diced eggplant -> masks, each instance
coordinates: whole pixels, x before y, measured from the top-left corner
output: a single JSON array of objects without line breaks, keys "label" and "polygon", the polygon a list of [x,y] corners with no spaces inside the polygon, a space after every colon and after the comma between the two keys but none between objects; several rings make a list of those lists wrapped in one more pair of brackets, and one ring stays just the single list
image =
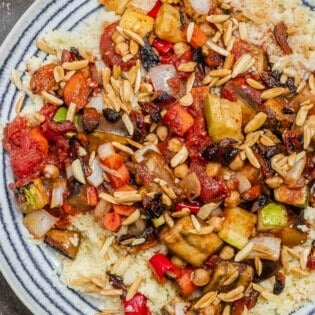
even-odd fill
[{"label": "diced eggplant", "polygon": [[301,231],[296,229],[296,228],[289,226],[287,226],[282,228],[279,235],[282,240],[282,244],[289,247],[292,247],[301,245],[305,243],[307,239],[307,233]]},{"label": "diced eggplant", "polygon": [[309,197],[309,190],[307,186],[305,186],[299,189],[292,189],[288,187],[285,185],[281,185],[281,186],[275,189],[274,190],[274,196],[275,200],[281,203],[282,203],[294,206],[300,208],[304,208],[307,206]]},{"label": "diced eggplant", "polygon": [[210,281],[208,285],[204,288],[204,292],[215,291],[228,291],[234,288],[241,286],[247,287],[252,281],[254,275],[254,271],[252,267],[248,265],[242,263],[238,263],[226,261],[220,261],[215,267],[212,273]]},{"label": "diced eggplant", "polygon": [[79,232],[75,231],[55,229],[51,229],[46,233],[44,242],[46,243],[67,257],[71,259],[75,259],[76,256],[80,245],[80,240],[81,236]]},{"label": "diced eggplant", "polygon": [[224,210],[224,215],[225,219],[223,223],[222,228],[218,234],[220,238],[229,244],[239,249],[241,249],[246,245],[256,223],[257,219],[256,215],[236,206],[235,208],[228,208]]},{"label": "diced eggplant", "polygon": [[268,204],[262,208],[258,210],[258,222],[257,227],[258,231],[266,231],[270,230],[279,229],[285,226],[287,226],[288,222],[287,210],[286,209],[283,205],[276,203],[273,202]]},{"label": "diced eggplant", "polygon": [[49,197],[45,187],[41,179],[37,178],[24,186],[16,188],[14,191],[15,198],[17,205],[23,213],[26,213],[42,209],[49,203]]},{"label": "diced eggplant", "polygon": [[195,229],[189,216],[180,219],[175,223],[174,227],[170,228],[163,228],[159,236],[161,240],[167,247],[171,251],[177,255],[181,258],[194,266],[198,267],[202,265],[205,260],[212,254],[220,248],[223,242],[220,239],[215,233],[211,233],[204,235],[196,234],[192,234],[190,231]]},{"label": "diced eggplant", "polygon": [[208,93],[205,103],[205,117],[207,122],[209,135],[212,137],[213,141],[217,142],[226,138],[230,138],[237,141],[242,141],[244,137],[241,131],[242,125],[242,109],[240,103],[230,101]]}]

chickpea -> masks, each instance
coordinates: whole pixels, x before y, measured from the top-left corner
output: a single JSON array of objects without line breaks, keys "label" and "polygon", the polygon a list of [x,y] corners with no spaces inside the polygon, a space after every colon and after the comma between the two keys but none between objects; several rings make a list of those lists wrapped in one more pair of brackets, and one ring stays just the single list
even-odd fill
[{"label": "chickpea", "polygon": [[44,172],[44,176],[47,178],[53,179],[57,179],[59,176],[60,175],[59,170],[55,165],[51,164],[46,164],[48,165],[45,165],[43,172]]},{"label": "chickpea", "polygon": [[210,280],[210,273],[206,270],[202,268],[197,268],[191,275],[191,281],[197,286],[204,286],[208,284]]},{"label": "chickpea", "polygon": [[168,128],[165,126],[162,125],[160,126],[156,129],[156,133],[158,137],[161,141],[163,141],[167,138],[168,134]]},{"label": "chickpea", "polygon": [[216,162],[209,162],[208,164],[207,162],[206,169],[206,174],[210,177],[217,176],[219,173],[221,169],[221,164]]},{"label": "chickpea", "polygon": [[223,260],[230,260],[234,257],[235,253],[235,251],[233,247],[229,246],[224,246],[220,252],[219,257]]},{"label": "chickpea", "polygon": [[213,231],[215,232],[219,232],[222,228],[223,220],[225,219],[215,216],[214,216],[209,219],[208,224],[213,227]]},{"label": "chickpea", "polygon": [[115,53],[121,56],[126,56],[129,52],[129,46],[128,44],[124,42],[121,42],[115,45]]},{"label": "chickpea", "polygon": [[234,159],[229,165],[229,168],[235,171],[239,170],[244,166],[244,162],[241,158],[240,154],[237,154],[237,155]]},{"label": "chickpea", "polygon": [[176,153],[180,150],[182,146],[182,142],[178,139],[177,138],[173,138],[169,140],[168,145],[168,150],[174,153]]},{"label": "chickpea", "polygon": [[184,54],[182,53],[186,53],[185,52],[190,50],[190,46],[187,43],[183,42],[179,42],[175,44],[174,43],[173,50],[174,48],[174,52],[176,56],[180,56]]},{"label": "chickpea", "polygon": [[150,142],[148,143],[158,144],[158,139],[157,135],[153,133],[149,133],[145,138],[145,141]]},{"label": "chickpea", "polygon": [[240,199],[240,195],[238,191],[232,191],[230,195],[224,199],[224,206],[227,207],[232,208],[237,206],[241,201]]},{"label": "chickpea", "polygon": [[187,177],[188,173],[189,173],[189,169],[187,165],[185,164],[181,164],[176,167],[175,167],[174,171],[174,175],[179,178],[182,179],[186,177]]}]

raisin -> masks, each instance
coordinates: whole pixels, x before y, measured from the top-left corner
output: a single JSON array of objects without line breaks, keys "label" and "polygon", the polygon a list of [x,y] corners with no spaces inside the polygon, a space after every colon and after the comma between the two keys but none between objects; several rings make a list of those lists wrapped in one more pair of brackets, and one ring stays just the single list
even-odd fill
[{"label": "raisin", "polygon": [[285,284],[285,275],[283,273],[279,272],[278,271],[275,275],[275,282],[274,286],[273,291],[274,294],[279,295],[284,290]]},{"label": "raisin", "polygon": [[118,112],[114,110],[109,108],[105,108],[104,110],[103,108],[103,114],[107,121],[112,122],[116,122],[121,119],[121,114]]},{"label": "raisin", "polygon": [[147,41],[145,44],[146,45],[142,47],[140,51],[141,59],[143,65],[146,70],[148,70],[153,67],[157,65],[159,62],[159,58],[157,54],[156,54],[151,46]]}]

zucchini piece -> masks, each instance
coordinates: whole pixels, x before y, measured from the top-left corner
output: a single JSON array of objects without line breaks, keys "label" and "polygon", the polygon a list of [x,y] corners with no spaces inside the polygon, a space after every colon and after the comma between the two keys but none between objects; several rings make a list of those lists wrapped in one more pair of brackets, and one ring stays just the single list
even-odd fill
[{"label": "zucchini piece", "polygon": [[30,182],[24,186],[16,188],[14,191],[15,200],[17,205],[23,213],[27,213],[42,209],[49,203],[49,199],[48,194],[45,187],[40,177]]},{"label": "zucchini piece", "polygon": [[152,223],[153,224],[155,228],[157,228],[161,226],[165,223],[165,220],[163,215],[160,216],[156,218],[153,218],[151,219]]},{"label": "zucchini piece", "polygon": [[237,141],[242,141],[244,137],[241,130],[242,126],[242,109],[240,103],[227,100],[211,94],[206,97],[205,106],[205,117],[207,122],[208,130],[209,135],[212,137],[213,141],[218,142],[223,139],[228,138],[233,139]]},{"label": "zucchini piece", "polygon": [[222,228],[218,234],[221,239],[227,243],[239,249],[241,249],[246,245],[256,223],[257,219],[256,215],[245,210],[239,207],[233,208],[226,208],[224,211],[224,215],[225,219],[223,222]]},{"label": "zucchini piece", "polygon": [[67,113],[68,111],[67,107],[62,107],[58,108],[58,109],[53,117],[53,120],[56,122],[61,122],[66,120]]},{"label": "zucchini piece", "polygon": [[276,201],[286,204],[301,208],[305,208],[308,204],[309,196],[309,190],[307,186],[305,186],[299,189],[292,189],[285,185],[281,185],[281,186],[275,189],[274,190],[274,197]]},{"label": "zucchini piece", "polygon": [[264,207],[258,210],[258,222],[257,227],[258,231],[266,231],[270,230],[279,229],[288,225],[288,220],[287,211],[284,205],[278,204],[273,202],[268,204]]},{"label": "zucchini piece", "polygon": [[71,259],[75,259],[76,256],[80,245],[80,240],[81,236],[79,232],[67,230],[53,229],[51,229],[46,233],[44,241],[53,248],[57,250],[62,254]]}]

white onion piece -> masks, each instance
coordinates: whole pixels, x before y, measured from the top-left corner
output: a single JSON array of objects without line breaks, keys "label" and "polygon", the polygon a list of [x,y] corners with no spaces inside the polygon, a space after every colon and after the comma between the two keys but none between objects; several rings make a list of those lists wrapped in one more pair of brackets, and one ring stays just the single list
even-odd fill
[{"label": "white onion piece", "polygon": [[149,145],[144,146],[138,150],[134,153],[134,157],[137,162],[140,163],[144,160],[144,155],[149,151],[154,151],[158,153],[160,153],[160,152],[157,146],[153,144],[149,144]]},{"label": "white onion piece", "polygon": [[131,3],[133,6],[142,10],[146,13],[147,13],[153,9],[157,1],[158,0],[132,0]]},{"label": "white onion piece", "polygon": [[[276,237],[262,236],[258,237],[251,238],[250,241],[254,246],[252,250],[250,252],[247,257],[247,259],[253,259],[256,257],[260,257],[258,258],[274,261],[278,261],[280,256],[281,243],[281,239]],[[261,250],[262,251],[255,250],[255,245],[264,247],[270,251],[270,253],[265,253]]]},{"label": "white onion piece", "polygon": [[98,60],[95,62],[95,66],[96,70],[101,77],[101,73],[103,69],[104,70],[107,67],[103,60]]},{"label": "white onion piece", "polygon": [[251,184],[247,177],[241,173],[237,173],[236,175],[236,179],[237,179],[239,183],[238,188],[239,192],[242,193],[246,191],[251,188],[252,185]]},{"label": "white onion piece", "polygon": [[115,154],[115,151],[113,145],[110,143],[103,143],[105,144],[101,144],[98,148],[98,155],[101,160],[105,159],[114,154]]},{"label": "white onion piece", "polygon": [[184,302],[179,302],[175,304],[175,315],[185,315],[188,307],[188,304]]},{"label": "white onion piece", "polygon": [[197,13],[202,14],[208,14],[211,8],[212,2],[211,0],[189,0],[189,2],[192,7]]},{"label": "white onion piece", "polygon": [[164,65],[160,65],[153,67],[149,70],[148,76],[150,77],[155,90],[158,91],[164,91],[170,94],[173,94],[172,88],[168,85],[167,81],[171,78],[175,77],[176,75],[176,70],[174,66],[172,65],[166,64]]},{"label": "white onion piece", "polygon": [[61,179],[57,179],[59,180],[54,181],[52,187],[52,191],[50,207],[53,208],[62,206],[64,202],[64,194],[67,188],[67,184],[66,180]]},{"label": "white onion piece", "polygon": [[72,165],[71,163],[66,163],[65,169],[66,173],[66,175],[68,179],[73,176]]},{"label": "white onion piece", "polygon": [[57,222],[59,219],[53,216],[46,211],[44,210],[37,210],[26,214],[25,218],[24,218],[23,222],[28,231],[36,238],[40,238],[44,236]]},{"label": "white onion piece", "polygon": [[95,187],[98,187],[103,181],[103,171],[99,162],[98,159],[95,158],[92,162],[90,166],[92,171],[91,175],[88,177],[87,178],[87,182]]},{"label": "white onion piece", "polygon": [[195,199],[200,196],[201,191],[201,187],[200,182],[195,172],[193,172],[191,173],[181,181],[181,186],[184,191],[187,198],[187,199],[191,200]]},{"label": "white onion piece", "polygon": [[104,108],[104,104],[102,95],[98,95],[94,97],[91,97],[90,100],[90,105],[89,107],[95,108],[98,112],[102,112],[103,108]]},{"label": "white onion piece", "polygon": [[87,183],[86,182],[82,166],[80,159],[77,159],[72,162],[72,169],[74,177],[76,180],[83,184]]},{"label": "white onion piece", "polygon": [[292,168],[287,174],[285,178],[285,183],[288,185],[293,185],[300,179],[306,163],[306,154],[299,160],[298,160]]}]

